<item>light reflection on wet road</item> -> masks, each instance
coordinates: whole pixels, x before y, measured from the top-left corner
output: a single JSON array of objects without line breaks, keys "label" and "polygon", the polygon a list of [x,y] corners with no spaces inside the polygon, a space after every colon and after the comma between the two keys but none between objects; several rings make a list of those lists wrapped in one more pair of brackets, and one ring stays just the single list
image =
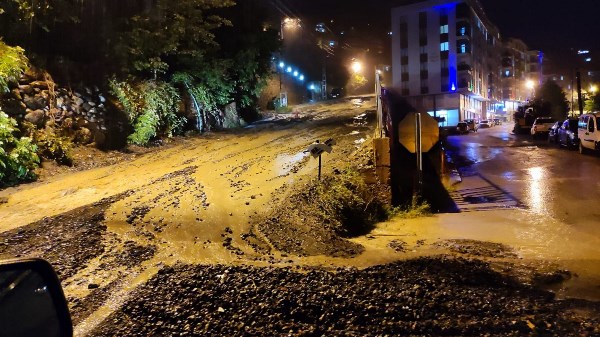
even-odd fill
[{"label": "light reflection on wet road", "polygon": [[[481,232],[482,238],[511,243],[526,258],[557,262],[562,266],[577,273],[580,277],[569,282],[561,291],[565,294],[596,299],[600,299],[600,206],[600,157],[593,155],[584,155],[550,144],[543,140],[533,140],[527,135],[514,135],[510,133],[511,126],[504,125],[465,135],[448,137],[451,146],[457,149],[459,156],[458,164],[462,165],[463,181],[457,188],[464,188],[474,181],[481,181],[497,187],[520,202],[525,209],[500,211],[511,215],[490,212],[487,216],[490,221],[485,223],[484,231],[492,231],[491,226],[501,226],[502,230],[493,228],[494,236]],[[465,233],[474,236],[478,236],[470,227]],[[463,221],[471,221],[463,216]]]}]

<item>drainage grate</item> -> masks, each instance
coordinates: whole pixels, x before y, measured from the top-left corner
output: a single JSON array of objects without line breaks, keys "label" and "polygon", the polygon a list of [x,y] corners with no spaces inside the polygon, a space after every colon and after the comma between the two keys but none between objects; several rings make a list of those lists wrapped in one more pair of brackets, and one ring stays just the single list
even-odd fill
[{"label": "drainage grate", "polygon": [[450,194],[452,198],[461,212],[487,210],[509,208],[516,208],[521,207],[520,202],[507,193],[494,186],[486,186],[486,187],[467,189],[455,191]]}]

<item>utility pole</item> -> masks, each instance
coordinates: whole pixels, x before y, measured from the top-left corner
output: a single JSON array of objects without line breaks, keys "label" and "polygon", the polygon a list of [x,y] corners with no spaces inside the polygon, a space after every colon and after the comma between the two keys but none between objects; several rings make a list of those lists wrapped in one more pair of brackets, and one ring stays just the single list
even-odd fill
[{"label": "utility pole", "polygon": [[327,98],[327,57],[325,54],[324,58],[322,72],[322,81],[321,86],[322,100],[326,100]]},{"label": "utility pole", "polygon": [[377,133],[379,138],[383,138],[383,118],[382,103],[381,90],[382,92],[381,79],[380,74],[378,69],[376,67],[375,72],[375,93],[377,108]]},{"label": "utility pole", "polygon": [[580,113],[580,115],[583,115],[584,109],[582,97],[581,78],[581,74],[579,70],[577,70],[576,74],[577,86],[578,102]]}]

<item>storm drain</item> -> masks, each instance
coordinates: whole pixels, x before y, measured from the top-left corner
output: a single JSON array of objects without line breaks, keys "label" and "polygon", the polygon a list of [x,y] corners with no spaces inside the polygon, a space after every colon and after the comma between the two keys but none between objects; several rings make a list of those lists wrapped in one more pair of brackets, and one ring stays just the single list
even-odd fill
[{"label": "storm drain", "polygon": [[466,189],[455,191],[450,194],[455,203],[461,212],[489,210],[501,209],[518,208],[522,205],[513,197],[505,192],[494,186],[487,186],[478,188]]}]

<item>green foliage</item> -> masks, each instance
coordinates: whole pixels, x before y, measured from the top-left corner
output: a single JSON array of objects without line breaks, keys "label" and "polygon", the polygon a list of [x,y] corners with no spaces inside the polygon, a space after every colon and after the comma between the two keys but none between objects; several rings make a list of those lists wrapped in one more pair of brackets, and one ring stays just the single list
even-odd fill
[{"label": "green foliage", "polygon": [[387,217],[387,204],[384,196],[378,193],[369,187],[358,172],[348,169],[338,175],[326,176],[323,180],[312,182],[300,195],[299,199],[305,204],[301,207],[305,210],[307,216],[314,216],[321,222],[331,227],[340,236],[352,236],[367,233],[376,222],[383,220]]},{"label": "green foliage", "polygon": [[594,112],[595,111],[600,111],[600,94],[596,94],[590,97],[590,99],[586,100],[585,105],[585,110],[588,111]]},{"label": "green foliage", "polygon": [[9,90],[8,83],[11,82],[16,82],[23,73],[28,67],[28,60],[24,54],[24,50],[19,47],[11,47],[7,45],[0,39],[0,91],[6,92]]},{"label": "green foliage", "polygon": [[231,95],[233,88],[231,83],[225,74],[228,66],[227,62],[216,62],[188,72],[178,72],[173,75],[172,79],[172,83],[176,85],[182,84],[186,90],[191,95],[201,104],[201,109],[207,111],[216,111],[221,107],[231,102]]},{"label": "green foliage", "polygon": [[[256,106],[259,97],[266,84],[271,74],[271,56],[281,47],[277,31],[271,29],[263,30],[258,21],[248,27],[244,27],[244,23],[248,20],[242,11],[241,17],[234,17],[234,27],[223,29],[222,36],[218,41],[222,45],[223,57],[232,61],[228,76],[234,84],[232,92],[232,97],[245,120],[254,120],[258,115]],[[244,4],[240,4],[239,10],[244,10]],[[259,20],[259,18],[252,19]]]},{"label": "green foliage", "polygon": [[9,117],[4,112],[0,111],[0,185],[12,185],[22,181],[34,180],[36,176],[34,170],[39,166],[39,158],[36,153],[37,149],[30,139],[26,137],[18,138],[14,135],[17,131],[17,124],[15,120]]},{"label": "green foliage", "polygon": [[432,214],[430,205],[419,196],[415,194],[413,196],[411,204],[403,207],[397,207],[389,209],[389,217],[396,217],[406,219],[413,219],[428,216]]},{"label": "green foliage", "polygon": [[180,133],[185,122],[185,118],[177,116],[178,108],[180,97],[176,89],[171,85],[163,82],[155,81],[145,81],[134,84],[127,82],[122,82],[112,79],[109,83],[112,92],[123,106],[124,110],[127,114],[134,131],[128,138],[130,143],[138,145],[147,145],[149,141],[157,136],[164,136],[171,137],[175,134]]},{"label": "green foliage", "polygon": [[348,84],[353,90],[357,90],[363,88],[368,82],[367,78],[363,75],[359,74],[353,74],[350,78],[350,80]]},{"label": "green foliage", "polygon": [[230,0],[157,0],[155,6],[132,17],[128,22],[126,30],[121,34],[116,47],[117,53],[125,62],[126,69],[136,69],[139,75],[150,75],[155,78],[159,75],[166,73],[175,64],[179,58],[194,59],[201,59],[206,51],[216,47],[213,31],[223,25],[230,25],[229,21],[217,15],[209,14],[211,10],[233,6],[234,2]]},{"label": "green foliage", "polygon": [[59,136],[50,131],[42,130],[37,130],[33,139],[38,148],[38,153],[44,158],[56,161],[58,164],[70,166],[73,164],[73,158],[72,153],[73,145],[71,141],[67,138]]},{"label": "green foliage", "polygon": [[540,116],[550,116],[558,120],[562,120],[566,118],[569,107],[569,103],[566,98],[566,94],[556,82],[549,80],[544,83],[540,88],[538,88],[535,94],[536,100],[535,98],[534,104],[536,113]]},{"label": "green foliage", "polygon": [[68,0],[5,0],[0,9],[0,15],[3,14],[6,16],[5,20],[9,20],[15,23],[19,23],[23,25],[21,28],[26,27],[30,28],[34,26],[38,27],[45,31],[49,31],[52,26],[59,22],[78,22],[77,11],[79,6],[74,6],[73,2]]},{"label": "green foliage", "polygon": [[30,138],[37,148],[38,155],[46,159],[56,161],[58,164],[71,166],[73,163],[73,157],[72,153],[73,147],[73,143],[70,138],[62,136],[60,133],[56,134],[52,128],[38,129],[32,124],[26,121],[22,122],[22,131]]}]

